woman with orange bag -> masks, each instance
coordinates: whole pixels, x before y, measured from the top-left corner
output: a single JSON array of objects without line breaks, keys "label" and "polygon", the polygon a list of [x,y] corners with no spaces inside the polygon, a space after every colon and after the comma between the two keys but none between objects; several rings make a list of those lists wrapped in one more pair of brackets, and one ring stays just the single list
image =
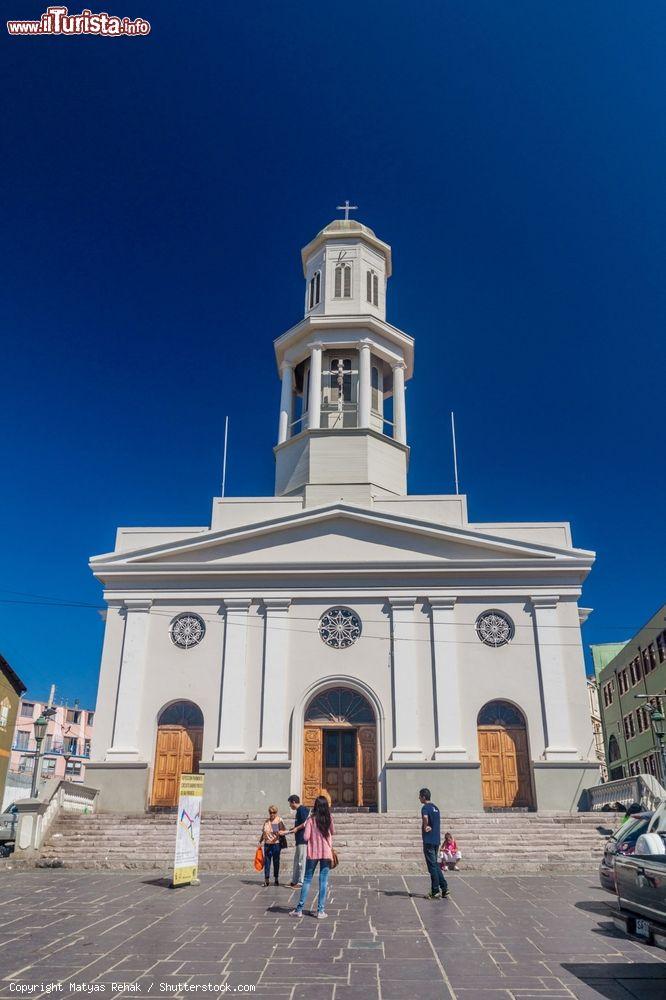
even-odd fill
[{"label": "woman with orange bag", "polygon": [[259,842],[260,847],[263,843],[264,861],[264,886],[270,886],[270,876],[271,858],[273,862],[274,884],[279,886],[279,876],[281,840],[286,830],[284,822],[278,814],[277,806],[271,804],[268,811],[269,815],[263,825],[262,832]]}]

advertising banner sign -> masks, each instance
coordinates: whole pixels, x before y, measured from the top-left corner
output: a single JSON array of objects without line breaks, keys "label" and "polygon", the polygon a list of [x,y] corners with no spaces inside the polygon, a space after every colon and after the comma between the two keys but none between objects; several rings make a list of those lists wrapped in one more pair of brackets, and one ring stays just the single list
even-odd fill
[{"label": "advertising banner sign", "polygon": [[190,884],[197,879],[201,815],[204,775],[195,774],[182,774],[180,779],[174,869],[172,885],[176,886]]}]

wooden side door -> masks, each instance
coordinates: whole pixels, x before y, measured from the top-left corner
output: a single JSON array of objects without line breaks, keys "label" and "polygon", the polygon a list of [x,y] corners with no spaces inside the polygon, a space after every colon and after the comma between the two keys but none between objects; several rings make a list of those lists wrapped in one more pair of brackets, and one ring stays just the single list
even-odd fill
[{"label": "wooden side door", "polygon": [[511,764],[515,778],[515,795],[514,800],[511,804],[522,807],[531,807],[533,803],[531,774],[527,733],[524,728],[513,728],[505,731],[505,740],[511,744],[510,756]]},{"label": "wooden side door", "polygon": [[378,801],[377,758],[377,742],[376,725],[367,725],[358,727],[357,734],[357,758],[358,806],[376,806]]},{"label": "wooden side door", "polygon": [[158,728],[151,802],[152,806],[172,806],[177,805],[179,780],[182,771],[183,741],[186,731],[182,726],[162,726]]},{"label": "wooden side door", "polygon": [[322,786],[322,751],[323,745],[322,728],[315,726],[306,726],[304,730],[304,753],[303,776],[303,789],[302,798],[305,805],[312,806]]},{"label": "wooden side door", "polygon": [[500,729],[483,728],[478,730],[478,738],[480,759],[483,803],[484,807],[502,808],[505,804],[504,781],[500,740],[501,733]]}]

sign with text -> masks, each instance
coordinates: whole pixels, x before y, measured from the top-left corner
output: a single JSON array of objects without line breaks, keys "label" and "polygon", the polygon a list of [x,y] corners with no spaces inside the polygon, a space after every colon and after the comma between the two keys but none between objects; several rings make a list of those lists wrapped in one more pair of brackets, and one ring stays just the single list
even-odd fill
[{"label": "sign with text", "polygon": [[202,801],[204,776],[196,774],[182,774],[180,778],[174,869],[172,886],[191,884],[197,878]]}]

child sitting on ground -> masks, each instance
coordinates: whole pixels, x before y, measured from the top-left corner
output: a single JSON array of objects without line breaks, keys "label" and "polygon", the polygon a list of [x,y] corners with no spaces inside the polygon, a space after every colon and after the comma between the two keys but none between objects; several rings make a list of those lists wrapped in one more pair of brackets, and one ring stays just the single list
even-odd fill
[{"label": "child sitting on ground", "polygon": [[442,870],[458,870],[457,862],[461,859],[461,853],[458,849],[455,840],[450,832],[446,832],[443,843],[442,843],[439,856],[440,866]]}]

